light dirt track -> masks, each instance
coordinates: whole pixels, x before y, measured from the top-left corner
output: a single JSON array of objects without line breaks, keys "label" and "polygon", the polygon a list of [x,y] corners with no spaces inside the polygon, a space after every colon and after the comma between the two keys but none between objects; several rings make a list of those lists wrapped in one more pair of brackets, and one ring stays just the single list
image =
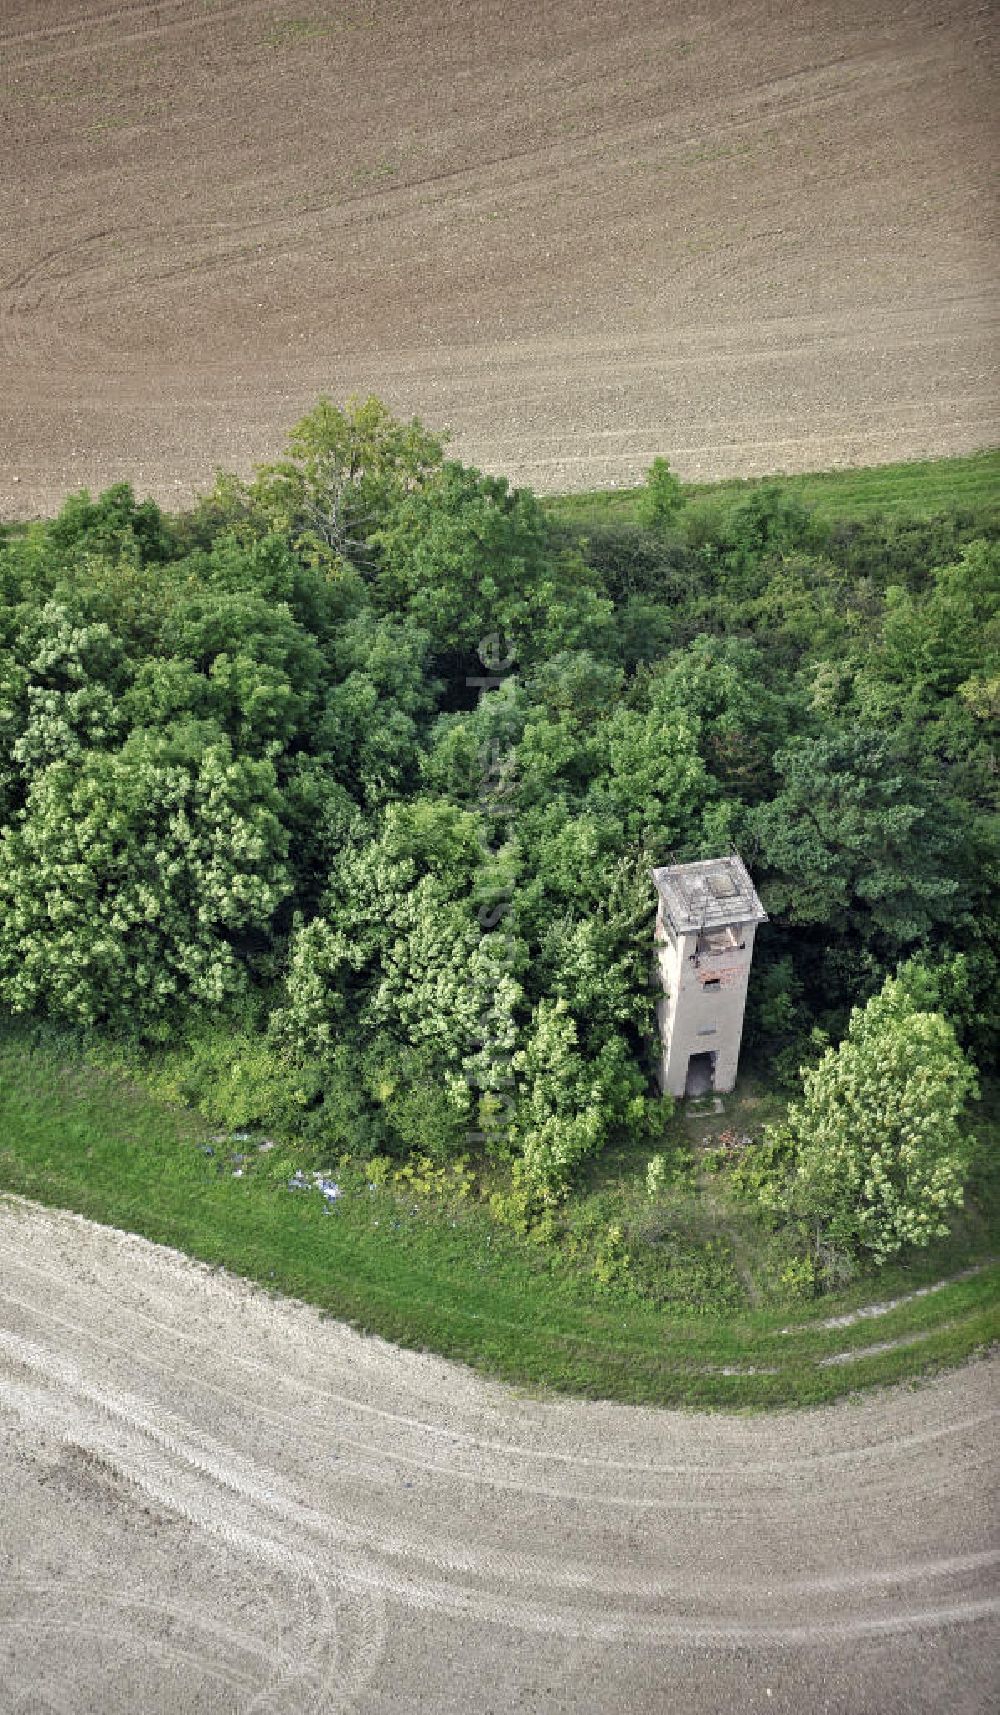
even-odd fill
[{"label": "light dirt track", "polygon": [[71,488],[125,478],[171,505],[209,484],[214,466],[243,470],[278,451],[285,429],[323,392],[378,391],[398,410],[454,426],[457,453],[549,490],[632,480],[661,452],[689,477],[820,467],[970,449],[1000,441],[996,369],[997,243],[989,173],[995,147],[996,15],[984,0],[702,0],[336,0],[0,0],[0,112],[7,170],[0,181],[0,518],[53,509]]},{"label": "light dirt track", "polygon": [[6,1712],[326,1712],[682,1711],[979,1712],[994,1706],[999,1554],[989,1499],[997,1442],[996,1367],[983,1361],[932,1383],[818,1411],[739,1420],[519,1397],[438,1359],[399,1351],[144,1241],[10,1199],[0,1204],[0,1414],[3,1563],[0,1581],[0,1709]]}]

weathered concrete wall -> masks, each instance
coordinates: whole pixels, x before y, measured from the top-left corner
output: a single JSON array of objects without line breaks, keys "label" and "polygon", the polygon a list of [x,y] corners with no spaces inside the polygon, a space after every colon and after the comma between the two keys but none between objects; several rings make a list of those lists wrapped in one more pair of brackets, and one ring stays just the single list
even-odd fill
[{"label": "weathered concrete wall", "polygon": [[657,948],[659,969],[665,993],[657,1008],[662,1046],[660,1081],[663,1091],[679,1098],[685,1094],[690,1056],[705,1053],[716,1055],[712,1088],[723,1093],[735,1087],[748,982],[756,924],[733,924],[738,945],[699,953],[697,931],[673,937],[665,925],[661,911],[657,921]]}]

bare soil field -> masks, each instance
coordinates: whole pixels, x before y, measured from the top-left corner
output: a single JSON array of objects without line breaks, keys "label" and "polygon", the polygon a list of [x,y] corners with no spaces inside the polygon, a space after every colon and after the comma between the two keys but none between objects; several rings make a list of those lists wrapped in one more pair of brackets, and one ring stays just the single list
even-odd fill
[{"label": "bare soil field", "polygon": [[168,505],[186,501],[218,465],[242,471],[277,451],[286,428],[324,392],[376,391],[399,411],[452,427],[457,454],[550,491],[632,481],[661,452],[688,478],[822,467],[973,449],[1000,440],[994,345],[997,248],[989,191],[996,37],[992,8],[978,0],[745,0],[619,0],[135,0],[0,0],[0,107],[6,170],[0,190],[0,517],[54,509],[70,489],[127,478]]},{"label": "bare soil field", "polygon": [[116,1714],[390,1712],[686,1712],[823,1710],[828,1715],[970,1715],[995,1707],[999,1548],[990,1491],[998,1444],[997,1363],[982,1361],[929,1383],[822,1410],[739,1419],[519,1396],[440,1359],[397,1350],[146,1241],[11,1198],[0,1201],[0,1710]]}]

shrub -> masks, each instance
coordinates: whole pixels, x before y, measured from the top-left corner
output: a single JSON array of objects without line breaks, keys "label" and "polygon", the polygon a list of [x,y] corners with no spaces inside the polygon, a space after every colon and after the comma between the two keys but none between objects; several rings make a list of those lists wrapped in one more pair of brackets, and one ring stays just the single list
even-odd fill
[{"label": "shrub", "polygon": [[223,1007],[247,994],[248,937],[267,930],[292,885],[271,762],[233,758],[230,747],[216,730],[188,729],[166,738],[137,732],[120,752],[88,752],[80,763],[55,762],[34,781],[23,818],[6,827],[0,839],[0,993],[14,1011],[37,1010],[81,1024],[109,1023],[162,1037],[185,1011]]},{"label": "shrub", "polygon": [[939,1013],[917,1010],[904,983],[890,977],[879,995],[852,1013],[847,1036],[837,1050],[829,1049],[817,1066],[803,1075],[803,1100],[789,1109],[787,1128],[771,1134],[771,1148],[792,1146],[797,1166],[791,1188],[791,1206],[811,1222],[817,1240],[849,1253],[865,1252],[880,1264],[907,1245],[922,1246],[948,1233],[948,1212],[961,1204],[972,1144],[961,1128],[960,1117],[967,1098],[976,1093],[976,1077],[958,1044],[953,1026]]},{"label": "shrub", "polygon": [[584,1159],[599,1153],[617,1122],[641,1132],[645,1127],[647,1105],[638,1075],[620,1038],[609,1039],[595,1059],[585,1059],[579,1049],[577,1026],[564,999],[539,1002],[526,1048],[513,1056],[513,1069],[524,1079],[514,1129],[528,1178],[547,1203],[558,1203],[566,1194],[576,1171]]},{"label": "shrub", "polygon": [[652,1199],[660,1195],[666,1185],[669,1176],[666,1158],[661,1152],[653,1155],[648,1164],[646,1172],[646,1187],[647,1195]]},{"label": "shrub", "polygon": [[672,471],[666,458],[656,456],[647,472],[645,480],[646,486],[640,502],[640,520],[650,529],[657,530],[671,523],[684,505],[684,496],[681,483]]},{"label": "shrub", "polygon": [[599,1244],[593,1268],[593,1275],[598,1284],[606,1290],[619,1290],[631,1287],[631,1260],[623,1229],[620,1223],[612,1223],[607,1229]]}]

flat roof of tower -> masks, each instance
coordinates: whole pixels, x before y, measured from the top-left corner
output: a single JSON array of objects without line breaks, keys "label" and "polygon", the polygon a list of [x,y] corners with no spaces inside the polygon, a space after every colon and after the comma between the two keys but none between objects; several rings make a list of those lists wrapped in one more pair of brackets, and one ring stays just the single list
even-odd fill
[{"label": "flat roof of tower", "polygon": [[653,870],[653,878],[674,933],[683,933],[705,927],[715,927],[736,922],[765,921],[767,917],[748,872],[740,857],[735,852],[724,857],[662,867]]}]

